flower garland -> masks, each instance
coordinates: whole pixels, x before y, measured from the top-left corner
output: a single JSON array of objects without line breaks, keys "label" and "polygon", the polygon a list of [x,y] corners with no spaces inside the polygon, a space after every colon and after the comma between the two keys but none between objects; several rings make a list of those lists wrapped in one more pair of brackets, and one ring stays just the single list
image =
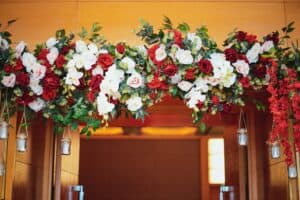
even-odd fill
[{"label": "flower garland", "polygon": [[255,35],[240,31],[233,31],[224,42],[224,50],[219,49],[215,41],[211,39],[205,26],[198,28],[192,33],[187,23],[182,23],[175,27],[169,18],[165,18],[163,28],[156,31],[150,23],[144,22],[137,34],[147,45],[132,47],[125,43],[111,44],[106,42],[99,32],[101,28],[98,24],[94,24],[89,32],[83,28],[75,41],[75,34],[66,34],[64,30],[57,31],[55,37],[49,38],[46,42],[36,46],[33,52],[29,51],[25,42],[20,42],[13,50],[10,45],[10,35],[7,31],[0,32],[0,74],[1,100],[5,99],[5,104],[1,103],[6,121],[14,110],[16,103],[21,108],[29,108],[33,113],[41,112],[44,117],[52,119],[55,124],[55,132],[62,132],[67,125],[75,129],[81,124],[86,124],[80,133],[90,135],[94,129],[107,125],[110,119],[117,117],[124,113],[142,121],[147,114],[147,108],[160,101],[164,96],[169,94],[176,98],[182,99],[193,112],[194,123],[199,125],[202,130],[206,126],[200,121],[205,113],[229,112],[233,105],[244,106],[243,95],[245,89],[261,89],[268,85],[267,89],[270,93],[270,110],[273,116],[274,125],[270,138],[271,142],[280,140],[285,150],[288,165],[292,164],[291,144],[288,137],[289,108],[293,113],[293,125],[296,148],[300,151],[300,115],[299,72],[300,54],[297,47],[292,51],[282,47],[292,29],[292,23],[283,29],[284,36],[280,39],[280,34],[276,32],[269,34],[260,41]]}]

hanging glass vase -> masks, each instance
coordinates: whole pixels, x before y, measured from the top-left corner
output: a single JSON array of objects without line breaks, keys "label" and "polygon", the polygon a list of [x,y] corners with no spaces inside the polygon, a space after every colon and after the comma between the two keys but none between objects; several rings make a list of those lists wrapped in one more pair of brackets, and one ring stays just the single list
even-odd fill
[{"label": "hanging glass vase", "polygon": [[280,146],[279,142],[275,141],[277,142],[272,143],[271,146],[271,156],[273,159],[277,159],[280,158],[281,153],[280,152]]},{"label": "hanging glass vase", "polygon": [[28,131],[27,126],[28,126],[26,118],[26,109],[24,106],[24,111],[22,117],[18,130],[16,142],[17,142],[16,147],[18,152],[26,152],[27,150],[28,135]]},{"label": "hanging glass vase", "polygon": [[241,109],[239,119],[239,124],[237,132],[238,136],[238,144],[241,146],[246,146],[248,143],[248,139],[247,128],[246,128],[247,126],[243,111]]},{"label": "hanging glass vase", "polygon": [[4,176],[5,174],[5,163],[3,159],[0,159],[0,176]]},{"label": "hanging glass vase", "polygon": [[61,140],[61,155],[70,155],[71,153],[71,140],[70,127],[69,127],[65,128],[65,130],[63,136]]},{"label": "hanging glass vase", "polygon": [[295,165],[291,165],[293,166],[289,166],[288,169],[288,177],[291,178],[296,178],[297,176],[297,169]]},{"label": "hanging glass vase", "polygon": [[6,121],[2,120],[0,122],[0,139],[2,140],[6,140],[8,137],[8,123]]}]

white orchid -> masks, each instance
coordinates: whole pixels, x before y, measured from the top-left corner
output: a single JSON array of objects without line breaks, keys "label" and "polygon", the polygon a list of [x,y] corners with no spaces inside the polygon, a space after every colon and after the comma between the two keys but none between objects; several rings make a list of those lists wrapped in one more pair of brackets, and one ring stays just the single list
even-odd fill
[{"label": "white orchid", "polygon": [[35,56],[33,54],[26,52],[22,55],[21,61],[22,59],[22,62],[25,67],[27,72],[30,72],[33,65],[36,64],[37,60]]},{"label": "white orchid", "polygon": [[37,98],[37,99],[29,103],[28,105],[33,111],[38,112],[43,109],[46,105],[45,101],[40,98]]},{"label": "white orchid", "polygon": [[23,41],[19,42],[15,49],[16,51],[16,58],[20,58],[20,57],[22,54],[27,44]]},{"label": "white orchid", "polygon": [[31,76],[30,79],[30,81],[29,86],[32,91],[37,95],[41,95],[43,92],[43,88],[40,84],[40,81],[37,79]]},{"label": "white orchid", "polygon": [[31,71],[29,72],[34,79],[41,80],[43,77],[44,79],[44,77],[46,73],[46,67],[37,62],[35,63],[31,66]]},{"label": "white orchid", "polygon": [[259,53],[267,52],[271,50],[273,47],[274,49],[274,42],[271,40],[267,40],[269,41],[265,41],[262,46],[261,48],[261,52]]},{"label": "white orchid", "polygon": [[58,42],[56,39],[57,38],[52,37],[50,38],[46,41],[46,45],[48,49],[49,49],[55,46]]},{"label": "white orchid", "polygon": [[57,58],[59,54],[59,52],[57,48],[56,47],[52,47],[46,57],[50,64],[53,65]]},{"label": "white orchid", "polygon": [[178,86],[180,90],[187,92],[189,90],[193,87],[193,84],[191,82],[185,81],[181,81],[176,85]]},{"label": "white orchid", "polygon": [[115,105],[114,104],[109,102],[108,99],[104,93],[100,92],[99,95],[98,95],[96,100],[97,104],[97,109],[100,116],[106,115],[107,114],[111,112],[115,107]]},{"label": "white orchid", "polygon": [[67,75],[65,79],[65,83],[68,85],[72,85],[79,86],[80,84],[80,78],[84,77],[83,76],[83,73],[76,70],[78,69],[74,68],[70,68],[68,71]]},{"label": "white orchid", "polygon": [[182,64],[189,65],[187,64],[192,64],[193,62],[193,57],[191,53],[191,51],[182,49],[178,49],[176,52],[175,56],[179,63]]},{"label": "white orchid", "polygon": [[246,54],[247,60],[248,58],[249,63],[255,63],[257,62],[259,57],[259,53],[261,52],[261,45],[259,43],[255,43],[249,51],[248,49],[248,52]]}]

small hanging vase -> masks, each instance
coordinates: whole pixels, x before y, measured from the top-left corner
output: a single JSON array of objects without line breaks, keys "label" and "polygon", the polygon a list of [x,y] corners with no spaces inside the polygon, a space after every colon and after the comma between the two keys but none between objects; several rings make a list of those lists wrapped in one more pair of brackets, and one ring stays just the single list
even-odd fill
[{"label": "small hanging vase", "polygon": [[70,155],[71,153],[71,142],[70,127],[67,127],[65,130],[64,134],[61,140],[61,155]]},{"label": "small hanging vase", "polygon": [[16,147],[18,152],[26,152],[27,150],[28,133],[26,115],[26,111],[24,106],[24,110],[23,114],[19,127],[17,135],[17,142]]},{"label": "small hanging vase", "polygon": [[[247,126],[246,121],[244,117],[243,111],[241,109],[240,113],[239,122],[239,127],[237,131],[238,137],[238,144],[241,146],[246,146],[248,143],[248,139],[247,128],[246,128]],[[242,125],[243,123],[244,127],[243,129]]]},{"label": "small hanging vase", "polygon": [[4,176],[5,174],[5,164],[2,158],[0,161],[0,177]]},{"label": "small hanging vase", "polygon": [[291,165],[293,166],[289,166],[288,169],[288,177],[292,179],[297,177],[297,170],[295,165]]},{"label": "small hanging vase", "polygon": [[6,121],[2,120],[0,122],[0,140],[6,140],[8,137],[8,123]]},{"label": "small hanging vase", "polygon": [[273,159],[277,159],[280,158],[280,153],[281,155],[280,150],[280,146],[278,142],[275,142],[271,144],[271,156]]}]

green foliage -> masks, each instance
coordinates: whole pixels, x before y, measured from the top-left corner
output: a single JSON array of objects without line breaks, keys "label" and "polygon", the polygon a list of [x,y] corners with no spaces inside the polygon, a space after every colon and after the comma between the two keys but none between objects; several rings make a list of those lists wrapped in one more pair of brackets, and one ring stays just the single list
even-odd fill
[{"label": "green foliage", "polygon": [[169,18],[166,16],[164,16],[163,21],[163,29],[168,30],[172,30],[173,28],[173,24],[170,19],[171,18]]},{"label": "green foliage", "polygon": [[159,42],[163,37],[163,33],[162,31],[157,34],[155,33],[154,32],[153,26],[151,25],[147,22],[143,20],[141,20],[141,24],[142,26],[140,30],[135,34],[143,40],[149,45]]},{"label": "green foliage", "polygon": [[184,33],[186,33],[190,31],[190,28],[188,24],[184,22],[180,24],[177,26],[177,30],[178,29]]},{"label": "green foliage", "polygon": [[88,40],[98,45],[102,45],[106,43],[106,41],[104,37],[99,34],[99,33],[102,29],[102,27],[98,24],[100,23],[94,23],[91,28],[90,31],[90,33],[86,28],[82,27],[81,30],[82,31],[78,33],[78,36],[83,40]]}]

